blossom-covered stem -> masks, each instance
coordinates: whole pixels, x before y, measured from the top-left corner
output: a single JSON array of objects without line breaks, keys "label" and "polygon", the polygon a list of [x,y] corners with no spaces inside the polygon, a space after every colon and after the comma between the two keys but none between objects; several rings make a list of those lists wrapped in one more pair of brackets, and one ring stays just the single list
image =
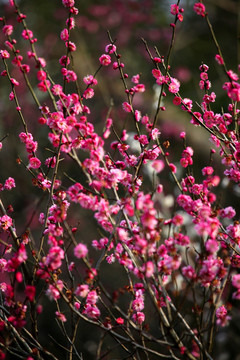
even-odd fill
[{"label": "blossom-covered stem", "polygon": [[[28,32],[28,28],[27,24],[25,20],[21,15],[22,15],[18,5],[17,4],[15,0],[13,0],[15,8],[16,8],[16,11],[18,15],[21,19],[21,21],[25,30]],[[33,54],[38,66],[40,65],[39,59],[36,52],[34,44],[34,41],[33,43],[29,37],[29,43]]]},{"label": "blossom-covered stem", "polygon": [[[158,116],[160,109],[160,105],[163,97],[164,89],[164,83],[161,87],[160,93],[158,97],[157,107],[156,110],[153,123],[153,128],[155,127],[157,122]],[[157,63],[156,65],[155,62],[148,45],[146,40],[142,38],[141,40],[143,41],[145,48],[148,54],[154,65],[159,71],[159,67]],[[156,47],[155,46],[155,50],[159,57],[160,57],[160,55]]]},{"label": "blossom-covered stem", "polygon": [[[120,57],[116,50],[115,49],[114,54],[115,56],[118,64],[118,68],[120,73],[121,79],[124,86],[125,92],[127,95],[128,103],[130,104],[131,108],[131,113],[133,117],[134,122],[138,135],[140,135],[140,129],[138,124],[135,118],[135,116],[132,101],[131,97],[129,93],[127,83],[126,83],[122,67],[121,66]],[[108,30],[108,35],[109,39],[111,42],[111,44],[114,44],[114,42],[109,31]]]},{"label": "blossom-covered stem", "polygon": [[175,173],[172,170],[170,166],[170,163],[167,156],[166,156],[165,152],[162,147],[158,138],[156,141],[161,151],[162,156],[163,154],[164,159],[168,166],[172,176],[174,180],[180,191],[181,193],[182,191],[182,187],[177,178]]},{"label": "blossom-covered stem", "polygon": [[[216,325],[215,323],[216,319],[216,310],[220,303],[222,298],[223,293],[227,284],[229,280],[231,267],[231,263],[230,265],[229,263],[227,273],[225,277],[222,281],[221,287],[219,292],[217,295],[215,300],[213,304],[213,308],[210,321],[209,320],[210,325],[210,329],[209,333],[208,344],[207,349],[208,347],[208,351],[211,355],[213,349],[214,337],[214,332]],[[231,254],[233,254],[233,249],[232,252]],[[236,247],[235,245],[234,248]]]},{"label": "blossom-covered stem", "polygon": [[[151,341],[157,343],[155,344],[163,345],[167,345],[170,347],[174,345],[168,342],[166,338],[165,339],[164,341],[158,339],[143,329],[139,330],[139,328],[129,317],[116,303],[112,303],[112,297],[108,292],[100,280],[98,280],[98,284],[102,292],[113,306],[116,311],[125,319],[132,328],[139,332],[140,331],[142,336],[148,341]],[[127,269],[125,269],[127,273],[128,273]]]},{"label": "blossom-covered stem", "polygon": [[60,135],[59,142],[58,150],[57,148],[56,162],[53,173],[51,181],[51,186],[49,191],[48,200],[45,212],[45,217],[43,229],[44,229],[43,232],[40,242],[40,244],[37,255],[38,256],[38,260],[40,260],[41,255],[43,247],[44,241],[44,236],[45,238],[44,231],[46,230],[47,224],[48,219],[49,209],[53,201],[52,197],[53,197],[54,184],[57,176],[59,164],[62,141],[62,138],[63,134],[61,131]]},{"label": "blossom-covered stem", "polygon": [[[123,328],[123,331],[128,338],[133,342],[135,341],[134,337],[131,332],[131,330],[129,326],[127,326]],[[102,304],[105,308],[107,312],[111,315],[112,318],[116,320],[115,316],[114,315],[108,305],[105,304],[101,298],[100,299],[100,300]],[[120,339],[115,338],[115,340],[119,343],[120,347],[122,347],[126,352],[130,353],[130,352],[127,347],[122,343],[118,340]]]},{"label": "blossom-covered stem", "polygon": [[[176,29],[176,24],[178,20],[178,18],[176,14],[174,23],[172,27],[172,34],[170,42],[169,49],[167,55],[165,71],[165,75],[164,75],[166,78],[166,74],[167,75],[170,63],[170,59],[174,43],[175,39]],[[160,106],[163,94],[164,88],[164,84],[162,84],[161,90],[159,95],[158,100],[156,112],[154,118],[153,127],[155,127],[158,117],[159,112],[160,110]],[[180,2],[180,0],[178,0],[176,5],[178,6]],[[158,55],[159,55],[159,53],[156,47],[155,48],[155,49]]]},{"label": "blossom-covered stem", "polygon": [[108,242],[106,245],[97,261],[96,266],[95,265],[96,270],[99,270],[101,264],[105,257],[110,244],[112,241],[114,237],[115,231],[119,225],[122,217],[122,215],[120,211],[117,218],[115,221],[114,227],[112,231],[112,232],[109,237]]},{"label": "blossom-covered stem", "polygon": [[[172,34],[170,42],[169,49],[167,54],[166,67],[166,71],[168,71],[168,68],[170,63],[170,59],[174,44],[176,32],[176,27],[177,26],[172,26]],[[174,25],[176,25],[176,24],[178,20],[178,18],[177,13],[175,16]],[[180,2],[180,0],[178,0],[176,5],[179,6]],[[166,72],[165,77],[167,74]]]},{"label": "blossom-covered stem", "polygon": [[[25,81],[32,96],[39,109],[40,109],[41,105],[38,99],[36,94],[33,89],[26,73],[23,69],[21,63],[20,68],[23,74]],[[42,69],[42,66],[38,56],[33,42],[32,42],[29,37],[29,42],[32,52],[34,55],[34,59],[36,62],[36,66]],[[47,88],[48,93],[52,101],[56,108],[55,100],[48,86],[46,86]],[[21,13],[19,7],[14,0],[14,4],[16,9],[17,14],[21,17]],[[22,19],[22,23],[25,30],[28,32],[29,30],[26,22],[25,19]],[[52,84],[54,84],[50,76],[46,70],[47,69],[43,70],[47,73],[47,76]],[[16,57],[18,55],[15,47],[13,44],[13,51]],[[47,115],[43,114],[42,114],[44,118]],[[9,38],[11,40],[10,35]]]},{"label": "blossom-covered stem", "polygon": [[[75,326],[73,324],[72,335],[70,339],[70,335],[69,337],[68,332],[65,325],[65,321],[61,321],[61,317],[57,322],[59,327],[66,338],[68,340],[69,346],[68,355],[69,353],[69,360],[72,360],[73,354],[73,349],[75,352],[77,356],[78,353],[74,343],[76,338],[76,334],[80,318],[77,319]],[[57,299],[56,301],[57,312],[59,315],[63,313],[61,313],[59,302]],[[73,313],[71,310],[71,314],[73,318]]]},{"label": "blossom-covered stem", "polygon": [[207,359],[212,360],[214,360],[213,359],[206,349],[204,349],[204,347],[188,324],[181,314],[177,309],[171,299],[164,286],[162,286],[162,291],[164,295],[165,299],[165,301],[168,301],[170,305],[176,314],[178,318],[179,318],[193,338],[199,347],[205,354],[207,358]]},{"label": "blossom-covered stem", "polygon": [[[10,232],[12,237],[13,238],[16,245],[19,245],[20,241],[19,243],[19,239],[13,226],[10,226],[9,229]],[[7,212],[3,203],[1,199],[0,200],[0,208],[3,215],[7,215]]]},{"label": "blossom-covered stem", "polygon": [[5,59],[3,59],[4,64],[7,74],[8,79],[11,84],[13,93],[14,95],[14,100],[16,105],[17,111],[19,115],[25,131],[27,134],[27,126],[19,104],[15,89],[15,87],[11,82],[11,78],[8,67],[7,63]]},{"label": "blossom-covered stem", "polygon": [[[20,69],[23,75],[24,79],[31,94],[35,102],[39,109],[40,106],[40,103],[30,83],[27,75],[22,66],[22,64],[20,64]],[[18,57],[19,55],[18,50],[17,52],[16,48],[14,44],[12,44],[12,52],[14,53],[15,57]],[[8,40],[9,38],[10,43],[12,43],[12,39],[10,35],[8,35]],[[24,28],[27,29],[26,23],[24,22],[25,23]],[[16,97],[15,88],[14,90],[14,94]],[[18,9],[18,14],[20,13]]]},{"label": "blossom-covered stem", "polygon": [[209,19],[208,14],[206,14],[205,17],[206,21],[211,33],[212,38],[217,49],[218,53],[221,57],[223,61],[223,64],[222,64],[224,68],[224,70],[227,76],[227,70],[228,72],[224,59],[221,49],[221,48],[218,42],[214,31],[211,23]]},{"label": "blossom-covered stem", "polygon": [[[167,355],[162,354],[149,348],[146,348],[135,341],[134,341],[119,334],[113,330],[106,327],[99,321],[97,322],[88,318],[77,310],[75,308],[69,301],[67,297],[62,290],[58,287],[56,282],[55,281],[56,286],[61,294],[62,297],[66,303],[77,316],[81,318],[87,322],[96,326],[99,326],[102,330],[106,331],[114,338],[118,339],[127,344],[129,344],[128,343],[137,348],[149,352],[150,354],[154,354],[159,357],[163,359],[166,358],[172,358]],[[196,360],[196,358],[192,356],[190,359],[192,360]],[[165,341],[161,341],[162,344],[165,344]]]},{"label": "blossom-covered stem", "polygon": [[[160,308],[157,302],[157,300],[151,287],[149,283],[147,283],[147,285],[148,291],[151,297],[151,299],[158,313],[161,320],[164,325],[168,330],[172,338],[175,342],[179,348],[183,348],[184,346],[178,335],[175,330],[174,330],[170,324],[168,319],[162,308]],[[187,349],[186,354],[186,356],[191,360],[196,360],[195,356],[193,356]]]},{"label": "blossom-covered stem", "polygon": [[[181,105],[187,110],[188,110],[189,114],[191,114],[191,115],[199,124],[200,125],[211,134],[215,136],[221,141],[225,143],[225,140],[216,133],[210,128],[203,123],[203,122],[199,120],[195,114],[190,110],[189,112],[189,110],[186,105],[186,104],[183,103],[183,101],[181,101]],[[177,95],[179,95],[178,93]]]}]

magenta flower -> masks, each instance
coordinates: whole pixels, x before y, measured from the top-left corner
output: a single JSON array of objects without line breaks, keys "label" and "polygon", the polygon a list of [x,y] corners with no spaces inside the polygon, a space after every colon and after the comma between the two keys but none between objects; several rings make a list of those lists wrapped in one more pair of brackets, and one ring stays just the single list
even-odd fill
[{"label": "magenta flower", "polygon": [[76,257],[80,259],[81,258],[83,258],[87,256],[88,250],[85,244],[79,243],[74,249],[74,254]]}]

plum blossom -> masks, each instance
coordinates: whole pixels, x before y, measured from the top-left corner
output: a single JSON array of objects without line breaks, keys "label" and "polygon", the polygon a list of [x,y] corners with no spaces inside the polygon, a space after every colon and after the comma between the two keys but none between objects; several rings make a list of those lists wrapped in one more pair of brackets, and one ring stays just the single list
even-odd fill
[{"label": "plum blossom", "polygon": [[49,252],[46,258],[46,265],[49,266],[50,269],[54,270],[60,268],[62,263],[62,259],[64,259],[64,253],[63,249],[58,246],[53,246],[55,247],[50,248]]},{"label": "plum blossom", "polygon": [[142,324],[145,320],[145,314],[143,312],[139,311],[135,313],[134,313],[132,317],[135,322],[139,325],[143,325]]},{"label": "plum blossom", "polygon": [[62,291],[63,287],[64,286],[62,281],[60,280],[58,280],[56,286],[51,284],[49,284],[49,286],[46,292],[46,294],[49,298],[51,300],[56,300],[60,298],[60,294],[59,290]]},{"label": "plum blossom", "polygon": [[177,15],[179,12],[179,6],[176,4],[172,4],[170,8],[170,11],[172,15]]},{"label": "plum blossom", "polygon": [[240,289],[240,274],[236,274],[232,276],[232,285],[238,289]]},{"label": "plum blossom", "polygon": [[132,110],[132,106],[127,102],[125,102],[122,104],[124,111],[129,112],[133,111]]},{"label": "plum blossom", "polygon": [[229,321],[232,318],[228,315],[227,314],[227,310],[225,306],[223,305],[216,309],[217,326],[218,325],[224,327],[227,325],[228,325]]},{"label": "plum blossom", "polygon": [[7,230],[13,225],[12,218],[7,215],[2,215],[4,216],[0,217],[0,225],[3,230]]},{"label": "plum blossom", "polygon": [[86,256],[88,252],[87,246],[85,244],[79,243],[74,249],[74,254],[76,257],[80,259],[81,258],[87,257]]},{"label": "plum blossom", "polygon": [[199,3],[195,3],[193,9],[197,14],[198,15],[203,16],[201,17],[205,17],[205,7],[203,3],[197,2]]},{"label": "plum blossom", "polygon": [[169,85],[168,84],[168,89],[171,93],[176,94],[179,90],[180,86],[180,82],[176,79],[175,78],[171,78],[171,81]]},{"label": "plum blossom", "polygon": [[41,161],[36,157],[31,157],[29,161],[29,168],[38,169],[41,165]]},{"label": "plum blossom", "polygon": [[15,180],[11,177],[10,177],[5,181],[4,185],[4,189],[8,190],[12,190],[11,189],[16,187]]},{"label": "plum blossom", "polygon": [[111,62],[111,57],[109,55],[105,54],[103,54],[99,59],[99,60],[101,64],[101,65],[106,66],[108,66]]}]

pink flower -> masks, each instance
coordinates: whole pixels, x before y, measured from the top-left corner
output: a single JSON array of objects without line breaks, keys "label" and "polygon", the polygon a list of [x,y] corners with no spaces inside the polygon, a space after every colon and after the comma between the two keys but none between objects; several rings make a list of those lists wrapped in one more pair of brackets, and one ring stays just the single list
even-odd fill
[{"label": "pink flower", "polygon": [[4,188],[7,190],[11,190],[11,189],[16,187],[15,182],[15,180],[11,177],[10,177],[5,181]]},{"label": "pink flower", "polygon": [[88,75],[84,77],[83,80],[85,84],[90,85],[97,85],[98,82],[97,81],[92,75]]},{"label": "pink flower", "polygon": [[31,30],[23,30],[22,35],[23,38],[27,40],[32,38],[33,36],[33,34]]},{"label": "pink flower", "polygon": [[48,167],[54,168],[56,164],[56,158],[55,156],[53,157],[47,158],[45,161],[45,165]]},{"label": "pink flower", "polygon": [[54,247],[50,248],[49,252],[46,258],[46,262],[45,262],[48,267],[53,270],[60,268],[62,263],[62,259],[64,259],[64,253],[63,249],[58,246],[52,246]]},{"label": "pink flower", "polygon": [[177,96],[173,99],[173,104],[176,105],[180,105],[181,103],[181,98]]},{"label": "pink flower", "polygon": [[100,62],[102,66],[108,66],[111,62],[111,57],[109,55],[105,54],[103,54],[99,59]]},{"label": "pink flower", "polygon": [[62,2],[65,7],[69,7],[70,8],[74,6],[75,2],[75,0],[62,0]]},{"label": "pink flower", "polygon": [[132,304],[132,307],[134,311],[140,311],[144,309],[144,301],[142,297],[139,297],[135,299]]},{"label": "pink flower", "polygon": [[97,292],[95,290],[91,290],[93,291],[88,292],[86,302],[87,304],[94,305],[97,303],[98,297]]},{"label": "pink flower", "polygon": [[157,79],[161,76],[161,71],[157,69],[153,69],[152,71],[152,75]]},{"label": "pink flower", "polygon": [[232,276],[232,285],[238,289],[240,289],[240,274],[236,274]]},{"label": "pink flower", "polygon": [[172,4],[171,6],[171,10],[170,11],[172,15],[175,15],[179,13],[179,6],[175,4]]},{"label": "pink flower", "polygon": [[213,254],[217,252],[219,248],[219,246],[218,242],[214,239],[208,239],[205,245],[206,248],[209,253]]},{"label": "pink flower", "polygon": [[83,96],[85,99],[89,99],[93,97],[94,95],[94,90],[91,88],[89,88],[85,90],[83,94]]},{"label": "pink flower", "polygon": [[116,50],[116,46],[113,44],[108,44],[105,48],[106,53],[111,54],[115,52]]},{"label": "pink flower", "polygon": [[73,17],[69,17],[71,18],[67,19],[66,23],[70,30],[74,28],[75,26],[75,21]]},{"label": "pink flower", "polygon": [[223,327],[227,325],[228,325],[228,323],[231,318],[231,317],[227,315],[227,310],[224,305],[223,305],[218,308],[217,308],[216,312],[217,324]]},{"label": "pink flower", "polygon": [[164,169],[165,165],[163,160],[154,160],[152,163],[152,166],[158,174],[160,172]]},{"label": "pink flower", "polygon": [[201,17],[205,17],[205,8],[204,4],[203,4],[199,2],[200,3],[195,3],[195,4],[193,8],[193,9],[197,14],[198,15],[203,16]]},{"label": "pink flower", "polygon": [[236,86],[235,88],[231,88],[228,92],[228,95],[233,101],[240,102],[240,86]]},{"label": "pink flower", "polygon": [[53,86],[51,90],[54,95],[61,95],[63,91],[63,89],[61,85],[57,84],[53,85]]},{"label": "pink flower", "polygon": [[10,78],[11,83],[15,86],[19,86],[19,82],[15,79],[14,78]]},{"label": "pink flower", "polygon": [[154,128],[153,128],[150,133],[150,135],[151,139],[156,140],[159,136],[161,133],[159,130],[160,129]]},{"label": "pink flower", "polygon": [[131,112],[132,111],[132,107],[128,102],[124,102],[122,105],[122,106],[125,112],[126,111],[127,112]]},{"label": "pink flower", "polygon": [[172,93],[176,94],[179,90],[180,86],[180,82],[176,79],[175,78],[171,78],[171,81],[169,85],[168,90]]},{"label": "pink flower", "polygon": [[2,258],[0,258],[0,273],[4,273],[2,272],[7,271],[7,260]]},{"label": "pink flower", "polygon": [[9,95],[9,100],[12,101],[14,100],[15,96],[13,91],[11,91]]},{"label": "pink flower", "polygon": [[181,108],[183,109],[181,110],[187,111],[192,109],[192,100],[188,99],[189,98],[184,98],[182,101],[183,104]]},{"label": "pink flower", "polygon": [[183,275],[189,279],[193,279],[196,278],[196,274],[195,271],[192,266],[189,265],[184,267],[183,266],[182,271]]},{"label": "pink flower", "polygon": [[216,54],[215,57],[215,59],[219,65],[223,65],[224,63],[224,61],[222,57],[218,54]]},{"label": "pink flower", "polygon": [[175,173],[177,172],[177,168],[173,163],[169,163],[169,167],[172,172]]},{"label": "pink flower", "polygon": [[135,110],[134,115],[137,122],[140,122],[141,118],[141,112],[139,110]]},{"label": "pink flower", "polygon": [[66,76],[67,83],[68,82],[73,82],[77,80],[77,75],[74,71],[70,70],[68,70],[65,76]]},{"label": "pink flower", "polygon": [[84,297],[82,298],[86,297],[89,292],[89,286],[86,284],[81,285],[77,286],[76,291],[75,289],[75,293],[77,296]]},{"label": "pink flower", "polygon": [[38,59],[39,64],[43,69],[46,65],[46,60],[44,58],[40,57]]},{"label": "pink flower", "polygon": [[90,318],[96,319],[100,317],[100,310],[94,305],[95,306],[89,305],[87,305],[83,312],[83,314],[85,314]]},{"label": "pink flower", "polygon": [[46,292],[46,294],[49,298],[51,300],[56,300],[60,298],[60,294],[59,290],[61,291],[63,288],[63,282],[60,280],[58,280],[57,283],[57,287],[54,285],[50,284]]},{"label": "pink flower", "polygon": [[36,290],[35,286],[27,285],[25,289],[25,293],[30,302],[34,301],[35,296],[36,292]]},{"label": "pink flower", "polygon": [[41,161],[36,157],[31,157],[29,161],[29,168],[38,169],[41,165]]},{"label": "pink flower", "polygon": [[69,33],[67,29],[66,28],[62,30],[60,36],[61,40],[66,41],[70,40],[69,39]]},{"label": "pink flower", "polygon": [[66,41],[65,44],[69,51],[72,52],[76,51],[76,46],[73,42],[69,41]]},{"label": "pink flower", "polygon": [[2,229],[7,230],[13,225],[12,220],[8,215],[3,215],[0,219],[0,225]]},{"label": "pink flower", "polygon": [[193,157],[193,149],[191,147],[187,147],[184,151],[183,149],[182,158],[180,160],[181,165],[185,168],[188,166],[193,164],[192,155]]},{"label": "pink flower", "polygon": [[12,34],[13,30],[13,26],[11,25],[6,25],[4,26],[3,26],[2,30],[4,34],[5,35],[11,36],[10,35]]},{"label": "pink flower", "polygon": [[134,313],[132,317],[135,322],[139,325],[141,325],[145,320],[145,314],[142,312],[136,312],[138,313]]},{"label": "pink flower", "polygon": [[143,226],[148,229],[151,230],[155,228],[157,224],[157,220],[155,216],[155,211],[149,210],[150,211],[145,211],[143,215],[141,217],[141,221]]},{"label": "pink flower", "polygon": [[228,71],[227,72],[227,73],[230,79],[234,81],[238,81],[239,78],[238,75],[231,70],[230,70]]},{"label": "pink flower", "polygon": [[42,70],[39,70],[37,73],[37,77],[39,81],[43,81],[46,80],[47,76],[46,72]]},{"label": "pink flower", "polygon": [[87,257],[86,256],[88,252],[88,250],[86,246],[87,245],[85,245],[81,243],[79,243],[74,249],[74,254],[76,257],[80,259],[81,258]]},{"label": "pink flower", "polygon": [[65,55],[63,55],[59,60],[60,65],[64,67],[68,65],[69,65],[70,61],[70,59]]},{"label": "pink flower", "polygon": [[224,218],[229,218],[229,219],[233,218],[236,214],[236,211],[230,206],[228,207],[227,207],[223,209],[220,210],[220,216]]},{"label": "pink flower", "polygon": [[116,319],[117,324],[122,325],[124,324],[124,319],[120,317]]},{"label": "pink flower", "polygon": [[63,322],[66,322],[67,320],[64,314],[57,311],[55,313],[58,319]]},{"label": "pink flower", "polygon": [[154,271],[154,263],[151,261],[147,261],[145,268],[145,274],[147,278],[151,277],[153,275]]}]

